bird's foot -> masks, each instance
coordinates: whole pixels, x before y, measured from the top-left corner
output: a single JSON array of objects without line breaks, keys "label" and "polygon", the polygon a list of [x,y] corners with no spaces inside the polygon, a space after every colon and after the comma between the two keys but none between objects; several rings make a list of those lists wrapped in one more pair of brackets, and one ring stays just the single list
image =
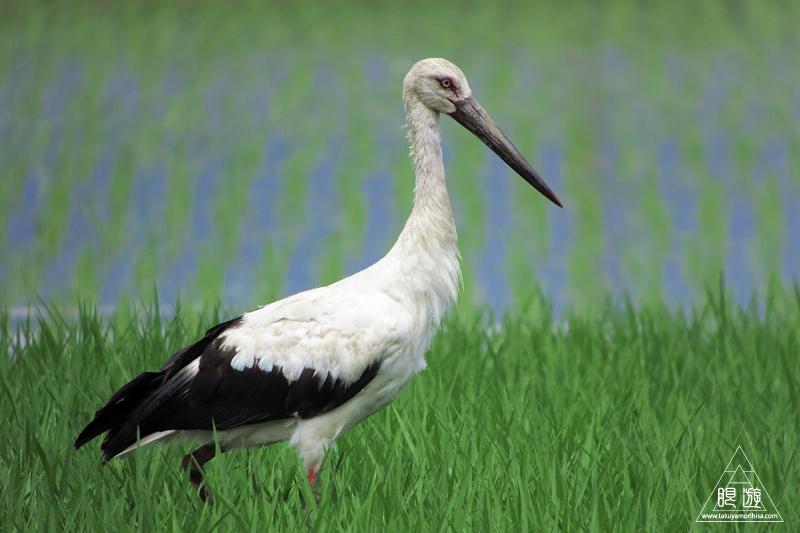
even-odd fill
[{"label": "bird's foot", "polygon": [[198,494],[201,500],[206,505],[210,508],[213,507],[214,503],[213,495],[207,485],[204,482],[199,488],[195,486],[198,492]]}]

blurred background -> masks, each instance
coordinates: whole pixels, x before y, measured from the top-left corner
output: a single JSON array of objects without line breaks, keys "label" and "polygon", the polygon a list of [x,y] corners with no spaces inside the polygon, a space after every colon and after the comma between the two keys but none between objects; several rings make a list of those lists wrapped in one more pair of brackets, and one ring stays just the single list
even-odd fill
[{"label": "blurred background", "polygon": [[788,294],[800,271],[800,3],[727,1],[479,2],[233,2],[44,2],[4,1],[0,17],[0,306],[24,311],[44,301],[68,307],[85,301],[108,308],[160,298],[161,304],[222,302],[238,311],[354,273],[380,258],[393,243],[411,209],[413,181],[401,100],[402,79],[415,60],[438,56],[452,60],[466,73],[474,94],[565,203],[563,211],[548,203],[460,126],[443,118],[443,142],[465,276],[462,305],[488,304],[496,312],[522,307],[538,295],[552,300],[556,312],[608,298],[686,309],[724,279],[726,290],[741,305],[761,305],[770,294]]}]

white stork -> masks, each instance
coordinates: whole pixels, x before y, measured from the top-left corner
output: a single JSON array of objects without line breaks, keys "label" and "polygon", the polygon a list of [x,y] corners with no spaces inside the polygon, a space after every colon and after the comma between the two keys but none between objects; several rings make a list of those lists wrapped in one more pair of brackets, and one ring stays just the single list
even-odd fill
[{"label": "white stork", "polygon": [[140,374],[118,390],[79,435],[74,447],[78,448],[107,431],[101,449],[104,463],[145,444],[184,441],[205,442],[183,458],[182,467],[190,470],[190,481],[204,501],[210,501],[211,495],[203,479],[202,466],[215,456],[215,435],[221,452],[241,448],[256,448],[287,440],[298,450],[312,487],[327,449],[348,430],[388,405],[405,389],[413,375],[426,367],[424,356],[450,302],[456,300],[461,278],[456,230],[446,186],[440,138],[439,116],[444,112],[482,140],[516,172],[551,201],[560,206],[560,201],[473,97],[463,72],[447,60],[435,58],[416,62],[404,80],[403,95],[416,178],[413,210],[397,241],[385,257],[370,267],[331,285],[299,293],[213,327],[199,341],[175,353],[159,370]]}]

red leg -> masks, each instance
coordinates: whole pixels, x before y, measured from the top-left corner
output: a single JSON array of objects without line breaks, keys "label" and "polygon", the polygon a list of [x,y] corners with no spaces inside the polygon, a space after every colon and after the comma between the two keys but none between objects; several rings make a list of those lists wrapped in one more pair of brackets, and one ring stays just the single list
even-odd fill
[{"label": "red leg", "polygon": [[312,469],[308,471],[308,481],[310,486],[313,487],[317,476],[317,471]]}]

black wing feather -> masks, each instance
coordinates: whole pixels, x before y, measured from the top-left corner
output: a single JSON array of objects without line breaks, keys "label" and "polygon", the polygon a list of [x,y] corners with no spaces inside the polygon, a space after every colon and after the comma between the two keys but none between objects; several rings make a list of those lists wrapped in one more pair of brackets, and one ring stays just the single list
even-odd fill
[{"label": "black wing feather", "polygon": [[106,443],[116,435],[140,404],[154,393],[178,372],[202,354],[215,339],[224,331],[230,328],[238,327],[242,321],[242,317],[237,317],[208,329],[201,340],[180,350],[167,360],[160,370],[153,372],[143,372],[122,387],[113,394],[104,407],[97,411],[93,420],[85,427],[76,440],[75,446],[76,450],[108,430],[109,432],[101,448],[105,451]]},{"label": "black wing feather", "polygon": [[[376,376],[380,367],[379,361],[369,366],[355,382],[349,383],[328,375],[324,379],[313,368],[305,368],[297,380],[290,383],[278,366],[267,372],[255,366],[239,371],[230,366],[236,351],[223,348],[219,334],[242,323],[240,317],[210,329],[201,341],[181,350],[171,357],[158,372],[142,373],[117,391],[79,436],[75,444],[76,449],[103,432],[109,431],[101,447],[104,459],[109,460],[140,439],[156,432],[170,430],[225,430],[244,425],[265,422],[293,417],[309,418],[336,408],[351,399]],[[198,373],[179,372],[199,357]]]}]

